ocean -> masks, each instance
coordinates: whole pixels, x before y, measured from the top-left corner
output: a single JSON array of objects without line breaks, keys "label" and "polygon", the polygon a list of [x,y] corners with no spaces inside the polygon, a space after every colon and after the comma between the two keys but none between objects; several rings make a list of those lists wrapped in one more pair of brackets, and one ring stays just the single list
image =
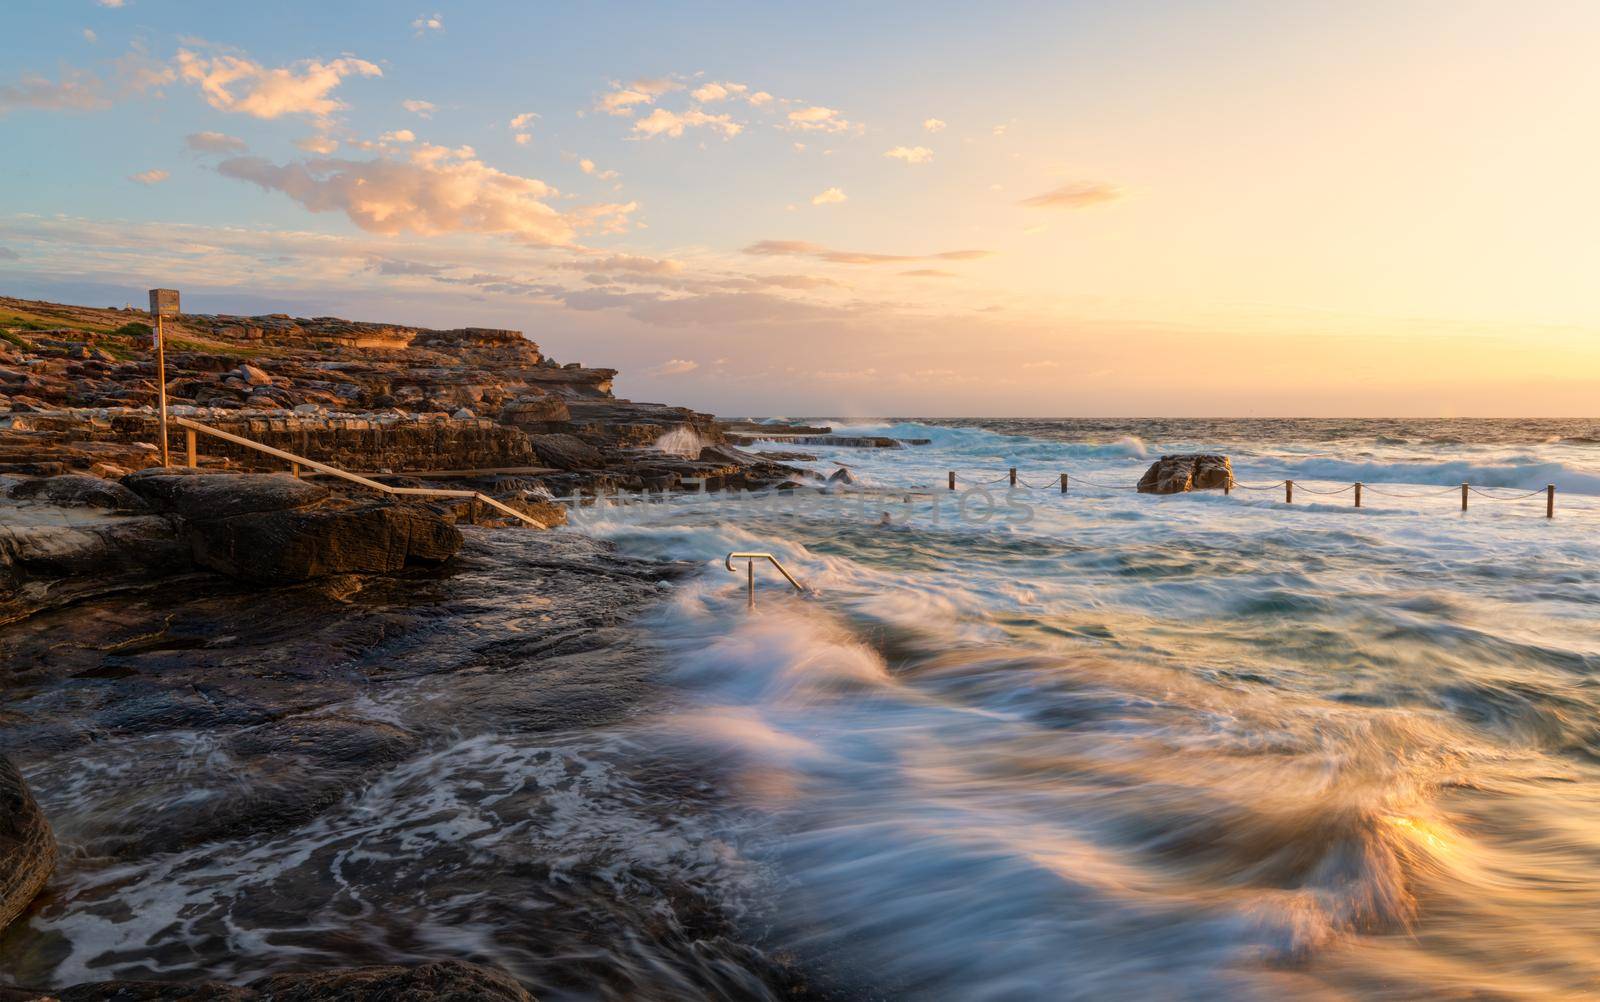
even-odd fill
[{"label": "ocean", "polygon": [[[1600,444],[1600,421],[1062,420],[832,421],[839,433],[932,439],[901,450],[822,449],[816,471],[846,464],[870,497],[798,513],[713,501],[665,514],[628,509],[589,528],[631,554],[706,562],[706,572],[645,619],[681,702],[652,724],[716,768],[748,824],[739,852],[761,862],[773,906],[769,939],[841,985],[896,999],[1353,997],[1569,998],[1600,993]],[[1164,451],[1223,451],[1248,489],[1156,498],[1121,489]],[[729,550],[770,551],[816,594],[803,598],[762,567],[754,612],[718,559]],[[1020,475],[1027,517],[1007,507],[1007,468]],[[994,504],[974,492],[964,519],[953,498],[986,483]],[[1558,485],[1556,518],[1546,519],[1544,486]],[[1302,491],[1290,506],[1276,484],[1288,478]],[[1460,512],[1460,483],[1481,487]],[[1357,510],[1349,486],[1370,484]]]},{"label": "ocean", "polygon": [[[802,446],[823,476],[847,466],[855,483],[805,500],[675,495],[670,503],[580,509],[566,532],[608,540],[622,557],[687,562],[693,571],[603,632],[517,644],[552,616],[520,587],[545,559],[523,533],[482,533],[498,569],[447,615],[472,618],[473,648],[439,626],[351,663],[399,680],[334,707],[338,720],[375,722],[425,738],[357,791],[269,831],[128,860],[73,858],[26,942],[31,981],[59,985],[108,976],[231,977],[268,967],[464,957],[505,966],[544,998],[1114,999],[1443,998],[1569,999],[1600,994],[1600,421],[824,420],[843,433],[930,440],[898,450]],[[164,796],[183,811],[227,790],[233,744],[183,732],[72,749],[40,762],[32,775],[61,832],[89,832],[130,785],[130,767],[179,779]],[[1240,489],[1163,497],[1128,490],[1156,456],[1193,449],[1230,454]],[[763,565],[748,609],[745,564],[723,565],[729,551],[771,552],[808,590],[802,595]],[[626,688],[628,712],[599,711],[595,695]],[[461,666],[454,675],[421,673],[440,660]]]}]

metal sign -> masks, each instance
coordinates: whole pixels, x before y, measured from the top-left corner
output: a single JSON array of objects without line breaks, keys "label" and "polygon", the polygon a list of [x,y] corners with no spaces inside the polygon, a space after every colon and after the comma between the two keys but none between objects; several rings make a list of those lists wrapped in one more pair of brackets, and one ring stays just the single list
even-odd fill
[{"label": "metal sign", "polygon": [[149,294],[150,312],[153,317],[176,317],[180,312],[179,291],[172,289],[150,289]]}]

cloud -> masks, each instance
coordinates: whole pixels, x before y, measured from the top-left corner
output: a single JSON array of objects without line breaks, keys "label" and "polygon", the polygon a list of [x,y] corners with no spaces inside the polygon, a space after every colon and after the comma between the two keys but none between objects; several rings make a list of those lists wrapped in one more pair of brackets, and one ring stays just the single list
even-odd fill
[{"label": "cloud", "polygon": [[0,116],[17,109],[52,111],[97,111],[109,108],[117,101],[150,93],[161,97],[160,87],[173,82],[177,76],[172,68],[151,58],[140,46],[134,45],[124,54],[111,61],[110,80],[94,72],[69,66],[63,67],[57,80],[51,80],[37,74],[25,73],[14,83],[0,85]]},{"label": "cloud", "polygon": [[[702,103],[710,103],[725,100],[731,96],[731,92],[728,87],[721,83],[709,82],[691,92],[693,99]],[[736,85],[742,89],[742,85]]]},{"label": "cloud", "polygon": [[937,269],[915,269],[900,272],[902,276],[925,278],[944,278],[957,277],[955,273],[949,271]]},{"label": "cloud", "polygon": [[1018,201],[1019,205],[1031,207],[1076,209],[1090,207],[1115,201],[1123,196],[1122,189],[1109,183],[1094,181],[1076,181],[1067,183],[1044,193]]},{"label": "cloud", "polygon": [[542,181],[503,172],[481,162],[469,146],[452,150],[423,143],[404,159],[386,157],[372,160],[324,159],[277,165],[259,157],[231,158],[218,166],[219,173],[285,194],[311,212],[341,211],[361,229],[390,236],[407,232],[430,235],[466,232],[504,235],[537,246],[569,245],[579,231],[593,229],[611,233],[624,226],[636,203],[583,206],[564,213],[545,203],[560,193]]},{"label": "cloud", "polygon": [[810,106],[789,112],[788,117],[788,128],[809,131],[840,132],[854,129],[859,131],[859,126],[842,118],[838,110],[820,106]]},{"label": "cloud", "polygon": [[811,204],[816,206],[841,203],[847,200],[845,193],[839,187],[829,187],[811,198]]},{"label": "cloud", "polygon": [[538,113],[530,112],[524,112],[513,117],[509,122],[509,128],[515,131],[520,131],[530,127],[534,121],[540,117]]},{"label": "cloud", "polygon": [[416,138],[415,134],[409,129],[401,129],[383,133],[380,137],[380,142],[413,143]]},{"label": "cloud", "polygon": [[185,138],[185,143],[188,149],[196,152],[207,153],[242,153],[248,149],[247,143],[242,139],[212,130],[188,134]]},{"label": "cloud", "polygon": [[619,173],[615,170],[600,170],[591,159],[584,158],[578,161],[580,169],[585,174],[597,177],[602,180],[612,180],[618,177]]},{"label": "cloud", "polygon": [[637,105],[654,103],[656,98],[666,93],[681,89],[683,84],[669,78],[638,79],[626,85],[613,81],[612,90],[601,96],[596,103],[596,110],[615,116],[628,116],[634,114]]},{"label": "cloud", "polygon": [[743,126],[734,122],[728,114],[711,115],[698,109],[691,109],[681,114],[675,113],[663,108],[656,108],[650,115],[633,122],[632,130],[647,139],[659,135],[664,135],[675,138],[682,136],[686,127],[705,127],[722,133],[725,138],[730,138],[741,133]]},{"label": "cloud", "polygon": [[92,29],[85,27],[82,31],[82,36],[87,43],[92,44],[96,44],[98,40],[97,34]]},{"label": "cloud", "polygon": [[764,91],[757,91],[750,94],[747,100],[750,105],[759,107],[769,103],[774,100],[773,95]]},{"label": "cloud", "polygon": [[433,264],[399,259],[381,258],[372,258],[370,265],[371,270],[380,274],[409,276],[411,275],[436,276],[443,272],[443,267]]},{"label": "cloud", "polygon": [[1008,129],[1008,124],[997,124],[991,128],[992,135],[996,137],[1001,137],[1005,135]]},{"label": "cloud", "polygon": [[138,173],[129,176],[129,180],[148,186],[152,186],[167,180],[170,176],[168,171],[160,169],[152,169]]},{"label": "cloud", "polygon": [[346,76],[382,76],[382,70],[373,63],[353,57],[341,58],[326,62],[302,60],[288,66],[269,68],[245,58],[228,54],[206,56],[181,48],[176,59],[181,79],[198,86],[208,105],[222,111],[247,114],[262,119],[272,119],[295,114],[323,118],[347,106],[329,96]]},{"label": "cloud", "polygon": [[931,117],[923,121],[923,128],[930,133],[936,133],[941,131],[947,127],[947,123],[937,118]]},{"label": "cloud", "polygon": [[126,0],[96,0],[97,5],[106,8],[116,9],[124,6]]},{"label": "cloud", "polygon": [[325,135],[315,135],[295,140],[294,145],[298,148],[308,152],[325,155],[335,152],[339,146],[339,141]]},{"label": "cloud", "polygon": [[693,360],[673,358],[659,366],[648,370],[648,374],[656,376],[669,376],[686,374],[699,368],[698,363]]},{"label": "cloud", "polygon": [[933,158],[933,150],[921,146],[913,147],[897,146],[884,153],[883,157],[898,159],[908,164],[921,164],[930,162]]},{"label": "cloud", "polygon": [[742,252],[747,255],[808,257],[832,263],[864,265],[939,260],[972,260],[990,256],[992,252],[986,250],[966,249],[919,255],[912,255],[841,251],[806,241],[762,240],[745,247]]},{"label": "cloud", "polygon": [[401,101],[401,107],[405,110],[425,119],[430,118],[437,106],[431,102],[415,99],[409,99]]},{"label": "cloud", "polygon": [[671,275],[683,272],[682,262],[670,259],[624,254],[614,254],[609,256],[580,258],[560,265],[562,269],[592,273],[620,273],[638,275]]},{"label": "cloud", "polygon": [[411,26],[414,30],[416,37],[422,37],[429,31],[439,32],[443,30],[442,15],[437,12],[431,15],[419,15],[411,22]]}]

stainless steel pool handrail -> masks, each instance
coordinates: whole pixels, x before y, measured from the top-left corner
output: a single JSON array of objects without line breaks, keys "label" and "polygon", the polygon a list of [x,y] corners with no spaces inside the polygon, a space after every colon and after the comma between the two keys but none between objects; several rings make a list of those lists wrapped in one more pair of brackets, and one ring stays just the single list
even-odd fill
[{"label": "stainless steel pool handrail", "polygon": [[753,608],[755,595],[754,576],[754,565],[757,560],[765,560],[771,563],[799,593],[806,593],[808,589],[784,568],[775,556],[766,552],[730,552],[725,559],[725,566],[728,571],[737,573],[732,561],[739,559],[747,560],[747,607]]}]

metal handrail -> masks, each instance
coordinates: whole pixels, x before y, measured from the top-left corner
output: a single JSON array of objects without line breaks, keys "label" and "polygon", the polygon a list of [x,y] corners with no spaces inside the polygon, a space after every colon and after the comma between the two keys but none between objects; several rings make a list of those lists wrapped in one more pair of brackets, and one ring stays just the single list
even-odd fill
[{"label": "metal handrail", "polygon": [[765,560],[771,563],[798,592],[804,594],[809,590],[788,572],[773,554],[764,552],[730,552],[725,559],[725,566],[728,571],[737,573],[733,563],[734,559],[743,559],[747,561],[747,574],[748,590],[747,607],[753,608],[755,595],[754,576],[754,565],[757,560]]},{"label": "metal handrail", "polygon": [[177,425],[264,453],[289,463],[294,467],[302,466],[391,495],[400,495],[471,499],[474,503],[481,502],[510,516],[541,529],[548,528],[543,523],[495,499],[475,491],[442,489],[393,487],[347,471],[294,454],[182,417],[173,417],[173,422]]}]

